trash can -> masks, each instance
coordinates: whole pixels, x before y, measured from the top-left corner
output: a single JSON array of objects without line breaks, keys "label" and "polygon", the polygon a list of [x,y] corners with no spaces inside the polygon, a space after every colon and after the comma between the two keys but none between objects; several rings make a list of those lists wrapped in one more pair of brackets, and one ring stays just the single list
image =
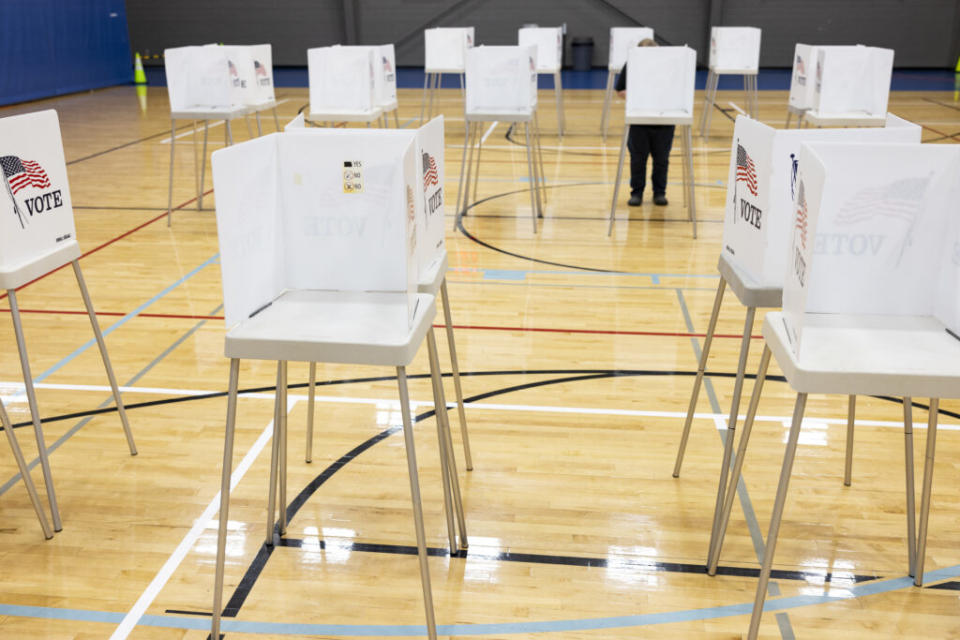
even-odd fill
[{"label": "trash can", "polygon": [[579,71],[589,71],[592,66],[592,60],[594,48],[594,39],[591,37],[577,37],[572,39],[571,46],[571,50],[573,62],[573,69]]}]

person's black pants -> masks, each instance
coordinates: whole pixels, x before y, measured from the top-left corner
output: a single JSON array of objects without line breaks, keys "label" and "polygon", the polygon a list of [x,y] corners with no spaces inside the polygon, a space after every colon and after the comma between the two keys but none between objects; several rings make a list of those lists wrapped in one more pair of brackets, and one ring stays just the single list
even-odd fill
[{"label": "person's black pants", "polygon": [[665,194],[670,153],[674,136],[675,125],[631,125],[629,131],[628,146],[631,156],[631,176],[630,183],[632,195],[642,195],[646,182],[646,168],[648,156],[652,156],[653,164],[652,173],[653,195],[660,195]]}]

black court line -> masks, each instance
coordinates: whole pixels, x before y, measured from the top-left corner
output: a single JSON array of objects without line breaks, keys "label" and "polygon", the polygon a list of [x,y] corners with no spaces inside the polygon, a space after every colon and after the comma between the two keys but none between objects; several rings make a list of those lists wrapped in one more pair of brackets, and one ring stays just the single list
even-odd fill
[{"label": "black court line", "polygon": [[947,582],[926,586],[923,588],[932,589],[940,589],[945,590],[960,591],[960,581],[949,581]]},{"label": "black court line", "polygon": [[925,97],[921,100],[943,107],[955,110],[960,112],[960,106],[952,105],[948,103],[945,103]]},{"label": "black court line", "polygon": [[928,139],[923,141],[925,143],[929,143],[938,142],[942,140],[954,139],[960,136],[960,130],[958,132],[951,134],[942,135],[938,137]]},{"label": "black court line", "polygon": [[[98,152],[67,162],[66,165],[71,165],[97,157],[131,146],[171,133],[169,129],[164,131],[147,136],[142,138],[118,145],[109,149]],[[182,127],[177,129],[177,131],[192,126],[190,125],[185,125]]]}]

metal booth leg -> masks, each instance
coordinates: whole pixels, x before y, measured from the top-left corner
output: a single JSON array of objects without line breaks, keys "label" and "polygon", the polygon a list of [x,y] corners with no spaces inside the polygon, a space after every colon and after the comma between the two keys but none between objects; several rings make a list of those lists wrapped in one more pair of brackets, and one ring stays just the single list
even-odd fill
[{"label": "metal booth leg", "polygon": [[276,107],[273,107],[272,111],[273,113],[273,118],[275,122],[276,131],[278,132],[282,131],[280,126]]},{"label": "metal booth leg", "polygon": [[473,466],[463,398],[459,368],[454,336],[453,324],[448,295],[446,277],[441,282],[440,295],[443,309],[445,326],[451,361],[453,379],[465,459],[466,470],[471,471]]},{"label": "metal booth leg", "polygon": [[528,169],[528,175],[531,186],[530,195],[533,232],[535,235],[537,231],[537,220],[539,212],[539,204],[537,194],[538,192],[536,182],[537,178],[531,143],[530,127],[530,123],[528,120],[524,125],[525,133],[526,149]]},{"label": "metal booth leg", "polygon": [[403,432],[407,461],[419,562],[428,636],[432,640],[436,640],[437,635],[425,537],[424,524],[413,434],[413,425],[410,413],[410,408],[405,367],[399,366],[397,370],[397,376],[403,426]]},{"label": "metal booth leg", "polygon": [[32,422],[47,494],[50,505],[54,531],[61,531],[62,527],[47,450],[44,439],[34,385],[27,352],[15,290],[9,289],[7,291],[15,333],[28,404],[31,414]]},{"label": "metal booth leg", "polygon": [[611,70],[608,70],[601,121],[601,135],[604,141],[606,138],[608,121],[610,109],[612,101],[615,72]]},{"label": "metal booth leg", "polygon": [[617,170],[608,226],[608,237],[611,236],[614,223],[616,209],[622,177],[625,155],[629,133],[629,125],[625,123],[622,139]]},{"label": "metal booth leg", "polygon": [[207,149],[209,126],[209,120],[204,120],[204,132],[202,152],[201,158],[200,185],[197,197],[197,209],[201,211],[203,204],[203,199],[205,184],[205,170],[207,158]]},{"label": "metal booth leg", "polygon": [[[282,363],[278,360],[275,385],[274,414],[271,441],[271,452],[266,529],[265,534],[265,542],[266,546],[272,546],[274,541],[273,537],[277,512],[277,493],[279,475],[282,420],[281,413]],[[284,509],[282,501],[279,508]]]},{"label": "metal booth leg", "polygon": [[684,134],[686,162],[688,166],[687,172],[688,180],[686,187],[688,195],[688,213],[690,221],[692,225],[692,233],[693,239],[697,239],[697,225],[696,204],[695,191],[694,187],[695,183],[695,177],[692,156],[692,125],[683,126]]},{"label": "metal booth leg", "polygon": [[280,399],[279,406],[280,417],[279,430],[280,442],[278,459],[279,469],[278,479],[279,483],[279,535],[284,536],[287,530],[287,465],[288,441],[287,435],[288,401],[288,362],[284,360],[281,364],[281,380],[278,394]]},{"label": "metal booth leg", "polygon": [[731,476],[724,489],[726,493],[721,512],[714,514],[714,527],[717,533],[708,552],[707,565],[708,574],[712,576],[716,574],[721,550],[733,505],[736,500],[736,493],[741,477],[748,445],[769,365],[772,353],[765,344],[761,359],[754,387],[741,435],[733,470]]},{"label": "metal booth leg", "polygon": [[308,400],[307,409],[307,429],[305,455],[305,463],[312,463],[313,434],[314,430],[315,393],[316,377],[316,363],[312,361],[309,365]]},{"label": "metal booth leg", "polygon": [[258,135],[259,136],[263,136],[261,120],[259,111],[255,111],[255,117]]},{"label": "metal booth leg", "polygon": [[542,152],[541,139],[538,116],[536,111],[533,112],[534,138],[535,148],[537,153],[538,167],[540,179],[539,190],[542,197],[542,202],[547,204],[547,196],[545,171]]},{"label": "metal booth leg", "polygon": [[726,285],[725,279],[721,276],[719,282],[701,353],[697,371],[679,446],[672,477],[679,477],[691,427],[708,359]]},{"label": "metal booth leg", "polygon": [[424,72],[424,82],[423,93],[422,97],[420,118],[419,122],[421,126],[424,122],[424,119],[428,94],[428,85],[430,77],[430,73]]},{"label": "metal booth leg", "polygon": [[926,449],[919,529],[918,544],[916,555],[916,571],[914,584],[919,587],[923,586],[925,552],[928,529],[929,512],[931,501],[932,483],[934,470],[936,438],[938,422],[939,398],[931,398],[929,408],[928,427]]},{"label": "metal booth leg", "polygon": [[908,556],[908,572],[911,577],[916,577],[916,528],[914,466],[912,402],[911,397],[903,397],[904,423],[905,471]]},{"label": "metal booth leg", "polygon": [[106,346],[78,260],[72,260],[72,266],[93,331],[118,412],[131,456],[138,454],[123,402]]},{"label": "metal booth leg", "polygon": [[748,633],[748,640],[756,640],[768,585],[791,474],[807,397],[807,393],[798,393],[784,457],[780,478],[769,529],[764,556]]},{"label": "metal booth leg", "polygon": [[561,140],[563,137],[565,128],[564,107],[562,76],[560,71],[557,71],[554,75],[555,93],[558,115],[558,135]]},{"label": "metal booth leg", "polygon": [[438,445],[441,469],[444,506],[444,512],[446,521],[450,554],[455,556],[458,550],[454,521],[454,514],[449,463],[451,452],[447,450],[447,442],[443,434],[445,424],[441,414],[446,412],[445,401],[442,397],[442,382],[440,377],[439,366],[434,366],[436,355],[436,346],[435,339],[430,338],[434,335],[431,328],[427,337],[430,366],[431,384],[434,401],[434,412],[437,429]]},{"label": "metal booth leg", "polygon": [[174,169],[175,153],[176,125],[176,120],[171,118],[171,135],[170,144],[171,148],[170,155],[170,162],[168,188],[168,199],[167,222],[167,226],[171,227],[172,207],[172,196]]},{"label": "metal booth leg", "polygon": [[211,638],[219,639],[222,606],[226,537],[228,523],[230,492],[238,386],[239,364],[239,359],[232,358],[230,368],[225,437],[221,479],[219,521],[217,536],[217,546],[214,593],[211,627]]},{"label": "metal booth leg", "polygon": [[20,474],[35,512],[40,523],[45,539],[52,539],[53,533],[47,519],[31,476],[15,434],[13,426],[3,405],[0,400],[0,419]]},{"label": "metal booth leg", "polygon": [[848,416],[846,436],[845,466],[844,473],[844,486],[850,486],[852,481],[853,447],[854,437],[855,418],[856,402],[856,395],[850,395],[848,398]]},{"label": "metal booth leg", "polygon": [[[483,144],[483,127],[479,124],[478,126],[476,148],[476,161],[472,176],[473,188],[472,190],[474,202],[478,201],[477,194],[478,190],[481,162],[481,156]],[[470,194],[470,189],[467,188],[466,193]]]},{"label": "metal booth leg", "polygon": [[787,114],[785,125],[784,129],[789,129],[792,116],[792,112],[788,109]]},{"label": "metal booth leg", "polygon": [[[755,307],[748,307],[742,336],[740,354],[731,402],[731,406],[724,441],[724,451],[720,471],[720,481],[715,504],[715,514],[719,514],[723,508],[724,498],[733,450],[736,427],[746,365],[756,309]],[[712,529],[709,549],[713,549],[719,528],[715,518]]]},{"label": "metal booth leg", "polygon": [[542,174],[541,176],[542,164],[538,158],[536,128],[535,124],[536,120],[536,113],[534,112],[533,117],[525,125],[526,129],[529,134],[528,140],[531,145],[530,151],[533,161],[533,171],[531,187],[535,190],[537,206],[537,218],[543,218],[543,199],[541,195]]}]

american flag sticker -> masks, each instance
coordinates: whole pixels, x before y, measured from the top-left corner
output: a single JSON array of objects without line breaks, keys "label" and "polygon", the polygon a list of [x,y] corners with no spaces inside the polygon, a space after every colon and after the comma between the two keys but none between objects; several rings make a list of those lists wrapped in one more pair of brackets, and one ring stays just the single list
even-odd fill
[{"label": "american flag sticker", "polygon": [[745,183],[750,193],[754,196],[758,196],[758,185],[756,173],[756,168],[753,161],[743,146],[738,144],[737,149],[736,181]]},{"label": "american flag sticker", "polygon": [[17,193],[28,186],[41,189],[50,187],[51,183],[46,173],[39,163],[33,161],[22,159],[16,156],[9,155],[0,157],[0,165],[13,194]]},{"label": "american flag sticker", "polygon": [[348,194],[363,193],[362,162],[357,160],[352,161],[343,161],[343,193]]},{"label": "american flag sticker", "polygon": [[797,193],[797,205],[795,223],[795,229],[799,232],[801,249],[806,250],[806,244],[808,225],[808,210],[805,195],[805,188],[804,183],[800,181]]},{"label": "american flag sticker", "polygon": [[439,183],[439,175],[437,166],[434,157],[427,152],[422,152],[423,185],[424,191],[425,192],[432,186],[437,186]]}]

